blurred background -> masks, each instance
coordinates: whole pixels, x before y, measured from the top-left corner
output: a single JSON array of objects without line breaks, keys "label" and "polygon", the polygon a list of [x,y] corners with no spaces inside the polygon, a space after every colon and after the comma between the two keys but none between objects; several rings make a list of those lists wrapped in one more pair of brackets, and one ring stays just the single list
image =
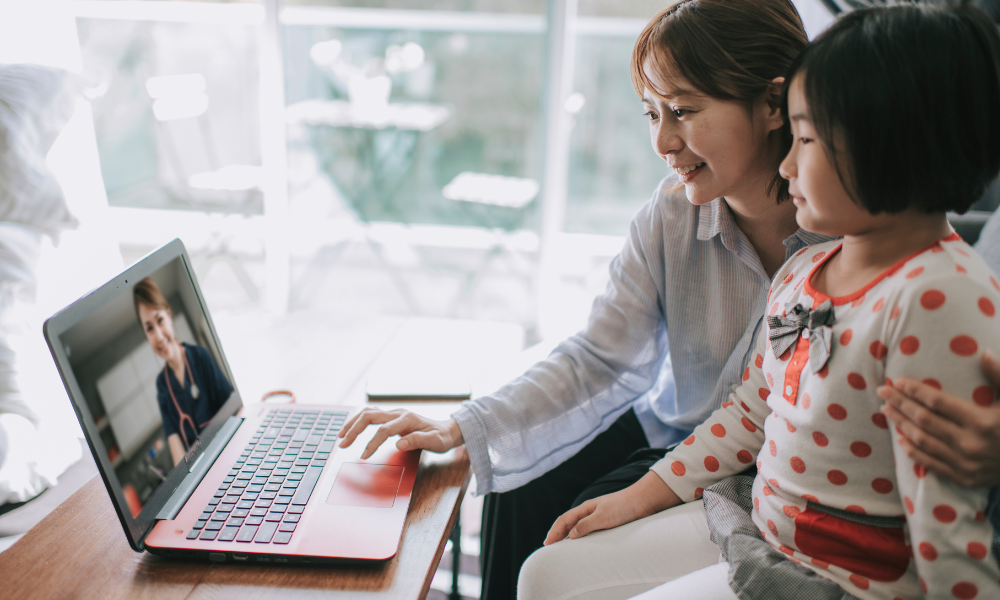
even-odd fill
[{"label": "blurred background", "polygon": [[[233,1],[105,0],[0,0],[0,63],[31,63],[69,70],[78,91],[71,117],[45,158],[78,225],[39,241],[36,287],[17,301],[4,333],[18,352],[22,393],[52,430],[76,438],[80,432],[40,335],[42,320],[161,244],[179,236],[190,252],[238,387],[246,399],[295,385],[300,401],[331,402],[365,393],[369,375],[381,365],[382,387],[406,388],[403,372],[432,371],[467,382],[474,395],[488,393],[584,325],[593,297],[605,288],[608,264],[621,247],[632,217],[668,171],[650,148],[647,123],[628,76],[632,44],[649,18],[668,3],[658,0],[260,0]],[[477,596],[478,507],[472,500],[463,509],[462,595]],[[833,19],[822,0],[795,1],[812,36]],[[452,576],[443,570],[434,587],[449,591]],[[62,468],[80,456],[63,453]]]}]

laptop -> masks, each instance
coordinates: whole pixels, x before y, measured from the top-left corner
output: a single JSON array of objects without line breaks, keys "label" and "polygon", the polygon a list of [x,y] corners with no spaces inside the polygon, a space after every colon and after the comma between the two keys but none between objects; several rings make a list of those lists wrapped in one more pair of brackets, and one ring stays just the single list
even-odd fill
[{"label": "laptop", "polygon": [[420,451],[400,452],[389,444],[364,461],[359,457],[373,433],[367,431],[349,448],[337,448],[337,432],[358,408],[320,404],[243,404],[183,243],[176,239],[138,261],[125,272],[48,319],[44,326],[45,337],[131,548],[160,556],[225,562],[324,563],[385,561],[397,553],[418,466]]}]

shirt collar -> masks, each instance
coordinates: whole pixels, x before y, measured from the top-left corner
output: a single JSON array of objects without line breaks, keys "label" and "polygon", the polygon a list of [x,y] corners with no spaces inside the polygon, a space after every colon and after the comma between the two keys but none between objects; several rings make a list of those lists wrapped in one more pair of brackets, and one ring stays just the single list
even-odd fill
[{"label": "shirt collar", "polygon": [[[717,235],[722,235],[722,241],[726,247],[732,249],[737,247],[738,229],[730,211],[721,198],[717,198],[711,202],[699,207],[697,239],[701,241],[707,241]],[[835,238],[798,228],[798,230],[783,241],[787,249],[786,257],[806,246],[828,241]]]}]

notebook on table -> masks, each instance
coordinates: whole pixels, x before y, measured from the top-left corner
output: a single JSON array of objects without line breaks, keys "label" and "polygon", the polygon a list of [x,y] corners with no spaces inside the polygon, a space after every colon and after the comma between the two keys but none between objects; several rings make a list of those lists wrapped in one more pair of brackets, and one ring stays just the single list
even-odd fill
[{"label": "notebook on table", "polygon": [[176,239],[143,258],[120,275],[45,321],[43,332],[131,548],[162,556],[225,561],[308,563],[382,561],[397,554],[419,460],[419,452],[398,452],[390,443],[364,461],[359,456],[373,432],[367,432],[348,449],[337,448],[337,432],[358,408],[320,404],[243,404],[183,244]]}]

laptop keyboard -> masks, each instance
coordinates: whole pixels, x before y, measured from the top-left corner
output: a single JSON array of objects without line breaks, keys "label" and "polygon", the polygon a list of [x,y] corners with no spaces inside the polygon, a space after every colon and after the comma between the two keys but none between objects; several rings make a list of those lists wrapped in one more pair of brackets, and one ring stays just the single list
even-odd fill
[{"label": "laptop keyboard", "polygon": [[299,410],[291,408],[275,409],[270,411],[188,534],[186,539],[196,539],[259,544],[289,544],[304,508],[337,441],[337,434],[343,426],[348,412],[329,410]]}]

